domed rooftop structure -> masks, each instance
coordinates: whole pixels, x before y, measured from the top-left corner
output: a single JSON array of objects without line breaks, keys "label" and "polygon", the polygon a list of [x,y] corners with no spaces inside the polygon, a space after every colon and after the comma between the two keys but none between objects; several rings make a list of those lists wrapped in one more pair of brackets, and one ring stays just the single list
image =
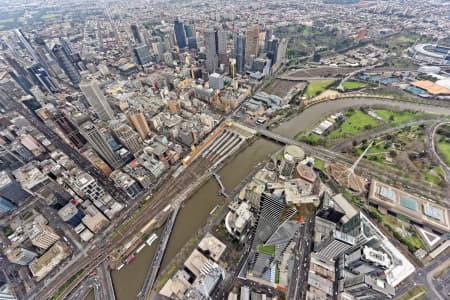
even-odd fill
[{"label": "domed rooftop structure", "polygon": [[303,149],[297,146],[293,145],[287,145],[284,150],[284,155],[288,154],[293,157],[296,162],[302,161],[305,157],[305,153]]}]

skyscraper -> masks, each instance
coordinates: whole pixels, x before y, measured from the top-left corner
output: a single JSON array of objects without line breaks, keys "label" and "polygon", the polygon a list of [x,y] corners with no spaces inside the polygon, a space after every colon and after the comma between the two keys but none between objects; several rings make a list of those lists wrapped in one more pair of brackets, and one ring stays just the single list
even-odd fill
[{"label": "skyscraper", "polygon": [[35,63],[43,63],[40,61],[40,57],[37,54],[35,50],[28,39],[24,34],[21,29],[15,29],[14,31],[20,42],[24,47],[27,51],[28,53],[33,59]]},{"label": "skyscraper", "polygon": [[9,201],[5,199],[0,196],[0,216],[7,213],[11,211],[15,208],[15,205],[13,204]]},{"label": "skyscraper", "polygon": [[144,139],[148,138],[148,133],[149,135],[150,131],[147,121],[143,112],[136,111],[128,114],[128,119],[131,124],[136,130],[139,134],[142,139]]},{"label": "skyscraper", "polygon": [[164,52],[164,51],[163,47],[162,42],[153,42],[152,45],[153,51],[156,56],[156,59],[158,63],[162,60]]},{"label": "skyscraper", "polygon": [[234,52],[233,50],[236,60],[236,72],[240,74],[244,74],[245,70],[246,44],[246,38],[244,35],[240,34],[235,34],[234,37]]},{"label": "skyscraper", "polygon": [[97,152],[111,167],[115,168],[119,168],[122,164],[120,158],[111,148],[106,139],[96,126],[92,122],[88,121],[81,126],[80,130],[83,135],[90,144]]},{"label": "skyscraper", "polygon": [[7,249],[6,251],[6,255],[8,259],[10,262],[25,266],[29,264],[37,255],[35,252],[28,250],[24,248],[18,248],[14,249]]},{"label": "skyscraper", "polygon": [[1,197],[16,205],[20,204],[27,198],[31,196],[28,192],[24,191],[21,186],[9,173],[5,171],[0,171],[0,197]]},{"label": "skyscraper", "polygon": [[130,27],[132,35],[133,35],[134,41],[138,44],[142,44],[142,39],[137,25],[136,24],[132,24]]},{"label": "skyscraper", "polygon": [[34,82],[43,92],[47,92],[54,93],[59,91],[59,89],[50,77],[48,73],[40,63],[37,63],[33,65],[27,68],[27,69],[31,75]]},{"label": "skyscraper", "polygon": [[52,51],[55,56],[59,66],[61,67],[72,83],[73,84],[77,86],[79,84],[81,80],[81,76],[78,70],[74,64],[71,59],[70,54],[65,48],[60,45],[56,44],[53,48]]},{"label": "skyscraper", "polygon": [[245,56],[245,64],[250,64],[250,59],[252,54],[253,55],[258,58],[258,53],[259,43],[258,45],[259,37],[259,29],[257,25],[256,25],[246,31],[246,35]]},{"label": "skyscraper", "polygon": [[217,43],[218,47],[217,52],[218,50],[218,56],[219,64],[224,64],[224,65],[228,64],[227,45],[227,32],[223,30],[219,30],[217,33]]},{"label": "skyscraper", "polygon": [[350,294],[357,299],[392,299],[395,295],[395,288],[393,287],[383,280],[367,275],[364,274],[346,279],[345,278],[344,285],[344,291]]},{"label": "skyscraper", "polygon": [[83,137],[79,131],[78,127],[71,121],[70,121],[64,113],[60,111],[56,111],[51,114],[51,118],[66,136],[73,144],[73,145],[79,149],[83,147],[86,143],[87,142],[85,138]]},{"label": "skyscraper", "polygon": [[174,23],[174,30],[177,44],[179,48],[185,48],[186,46],[186,40],[184,28],[183,23],[180,22],[178,18],[179,17],[176,17]]},{"label": "skyscraper", "polygon": [[217,33],[215,29],[209,28],[204,30],[204,39],[206,51],[206,70],[210,73],[215,72],[216,69],[218,64],[217,47]]},{"label": "skyscraper", "polygon": [[147,45],[141,45],[139,46],[134,48],[133,51],[135,57],[139,65],[145,65],[149,63],[150,63],[151,59],[150,53],[148,48]]},{"label": "skyscraper", "polygon": [[271,59],[271,62],[273,66],[277,61],[278,51],[279,44],[279,40],[275,38],[273,38],[267,42],[267,48],[266,53],[268,58]]},{"label": "skyscraper", "polygon": [[272,30],[268,29],[269,30],[266,30],[265,34],[264,47],[263,51],[267,53],[268,51],[269,46],[268,45],[269,42],[272,38]]},{"label": "skyscraper", "polygon": [[60,239],[60,236],[49,226],[42,224],[35,224],[31,229],[28,234],[29,234],[29,238],[31,242],[33,245],[42,249],[47,249],[51,246],[58,240]]},{"label": "skyscraper", "polygon": [[142,141],[140,137],[129,125],[121,123],[120,121],[115,120],[111,122],[111,128],[113,131],[115,135],[124,146],[128,148],[131,152],[136,153],[142,150],[142,145],[143,147]]},{"label": "skyscraper", "polygon": [[101,120],[108,120],[112,119],[114,115],[113,111],[110,106],[105,97],[99,86],[99,83],[95,80],[88,82],[82,82],[79,86],[81,90],[85,96],[88,102],[93,108]]}]

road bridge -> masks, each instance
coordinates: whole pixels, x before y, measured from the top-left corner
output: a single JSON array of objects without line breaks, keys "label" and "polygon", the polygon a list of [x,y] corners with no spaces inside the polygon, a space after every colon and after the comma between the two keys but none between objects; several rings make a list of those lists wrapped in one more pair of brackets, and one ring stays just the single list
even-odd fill
[{"label": "road bridge", "polygon": [[173,228],[180,206],[176,206],[170,215],[166,222],[156,253],[153,258],[152,262],[148,270],[144,283],[143,287],[137,297],[139,300],[150,299],[150,295],[153,287],[156,281],[157,277],[166,248],[173,229]]}]

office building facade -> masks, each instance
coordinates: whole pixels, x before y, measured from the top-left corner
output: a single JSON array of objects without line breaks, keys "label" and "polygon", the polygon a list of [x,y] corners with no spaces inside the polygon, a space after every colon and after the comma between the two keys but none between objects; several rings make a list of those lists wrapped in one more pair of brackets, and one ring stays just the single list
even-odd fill
[{"label": "office building facade", "polygon": [[112,131],[113,129],[114,134],[124,146],[130,150],[131,152],[136,153],[140,152],[142,149],[143,144],[141,139],[138,133],[135,132],[131,127],[126,124],[121,123],[117,121],[118,122],[112,122],[111,127]]},{"label": "office building facade", "polygon": [[253,26],[253,27],[247,30],[246,33],[245,55],[245,64],[250,65],[251,58],[252,54],[254,57],[258,57],[259,43],[259,30],[258,26]]},{"label": "office building facade", "polygon": [[178,18],[179,17],[176,17],[174,23],[174,30],[175,34],[176,42],[179,48],[185,48],[186,46],[186,38],[183,23],[180,22]]},{"label": "office building facade", "polygon": [[217,32],[214,28],[209,28],[204,30],[204,39],[206,51],[206,68],[207,72],[212,73],[216,71],[218,65],[217,44]]},{"label": "office building facade", "polygon": [[148,123],[143,112],[135,111],[134,112],[130,112],[127,116],[128,119],[131,124],[135,130],[139,133],[140,137],[144,140],[149,137],[150,129]]},{"label": "office building facade", "polygon": [[87,122],[81,125],[80,130],[82,134],[89,143],[104,160],[113,168],[119,168],[122,164],[120,158],[111,148],[103,134],[100,131],[92,122]]},{"label": "office building facade", "polygon": [[80,149],[81,148],[87,143],[86,139],[82,136],[78,128],[63,112],[59,111],[56,111],[51,114],[51,118],[60,129],[76,148]]},{"label": "office building facade", "polygon": [[235,56],[236,62],[236,72],[240,74],[244,74],[245,70],[246,45],[246,38],[244,35],[240,34],[236,34],[235,33],[233,43],[234,41],[234,49],[233,51]]},{"label": "office building facade", "polygon": [[99,83],[95,80],[91,80],[93,81],[88,81],[80,83],[79,87],[83,93],[89,103],[101,120],[109,120],[114,117],[114,113],[111,107],[105,97],[101,89],[100,88]]},{"label": "office building facade", "polygon": [[147,46],[145,45],[140,45],[142,46],[135,47],[133,50],[134,55],[138,64],[143,66],[148,64],[151,62],[151,58],[149,50]]},{"label": "office building facade", "polygon": [[21,185],[6,171],[0,171],[0,197],[16,205],[23,203],[25,199],[31,196],[29,193],[22,189]]},{"label": "office building facade", "polygon": [[70,55],[65,48],[60,45],[56,44],[53,48],[52,51],[57,60],[58,64],[67,76],[73,85],[78,86],[78,85],[81,81],[81,76],[77,68],[73,62],[72,61]]}]

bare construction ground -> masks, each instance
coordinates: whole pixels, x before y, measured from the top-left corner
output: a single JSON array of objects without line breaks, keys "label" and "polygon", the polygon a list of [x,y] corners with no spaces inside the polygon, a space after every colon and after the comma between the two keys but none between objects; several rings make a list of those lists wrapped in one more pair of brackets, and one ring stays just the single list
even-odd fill
[{"label": "bare construction ground", "polygon": [[264,92],[278,96],[282,98],[286,97],[290,92],[291,90],[295,88],[299,91],[303,90],[306,86],[306,82],[291,81],[287,80],[278,79],[274,79],[272,82],[263,89]]}]

